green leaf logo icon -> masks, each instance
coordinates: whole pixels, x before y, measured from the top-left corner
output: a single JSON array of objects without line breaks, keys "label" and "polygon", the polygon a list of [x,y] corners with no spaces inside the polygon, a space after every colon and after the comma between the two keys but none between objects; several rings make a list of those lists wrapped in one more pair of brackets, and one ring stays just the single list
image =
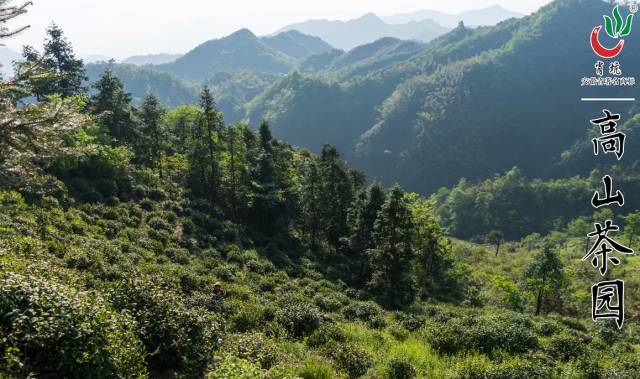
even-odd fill
[{"label": "green leaf logo icon", "polygon": [[613,23],[611,17],[605,15],[604,17],[605,21],[605,30],[608,35],[613,38],[617,38],[616,37],[613,30]]},{"label": "green leaf logo icon", "polygon": [[613,16],[614,14],[616,28],[615,29],[615,35],[618,36],[623,26],[623,21],[619,10],[619,6],[616,6],[613,11]]},{"label": "green leaf logo icon", "polygon": [[625,21],[623,19],[618,6],[613,9],[613,18],[609,16],[605,15],[604,18],[604,28],[607,34],[611,37],[616,39],[622,37],[628,36],[631,32],[634,14],[629,14]]},{"label": "green leaf logo icon", "polygon": [[624,27],[620,33],[620,37],[625,37],[629,35],[630,34],[633,21],[633,14],[629,14],[627,18]]}]

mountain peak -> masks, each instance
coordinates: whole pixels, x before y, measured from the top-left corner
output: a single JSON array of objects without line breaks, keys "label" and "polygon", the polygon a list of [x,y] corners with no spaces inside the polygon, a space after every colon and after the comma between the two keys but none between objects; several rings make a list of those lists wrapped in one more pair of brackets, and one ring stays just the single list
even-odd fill
[{"label": "mountain peak", "polygon": [[356,20],[364,21],[375,22],[384,22],[382,19],[375,14],[371,12],[365,14]]},{"label": "mountain peak", "polygon": [[242,28],[231,34],[227,37],[236,38],[257,38],[256,36],[252,31],[247,28]]}]

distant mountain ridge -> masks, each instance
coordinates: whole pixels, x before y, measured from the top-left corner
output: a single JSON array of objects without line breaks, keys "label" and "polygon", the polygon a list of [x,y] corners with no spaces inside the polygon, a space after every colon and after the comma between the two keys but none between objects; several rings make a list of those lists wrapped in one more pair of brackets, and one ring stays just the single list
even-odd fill
[{"label": "distant mountain ridge", "polygon": [[359,76],[362,77],[384,69],[398,63],[415,57],[426,49],[428,45],[415,41],[410,41],[389,37],[385,37],[370,43],[359,46],[347,52],[336,50],[323,54],[311,56],[299,63],[297,69],[304,73],[324,74],[342,80],[348,80]]},{"label": "distant mountain ridge", "polygon": [[307,35],[295,30],[290,30],[292,31],[283,32],[273,36],[262,37],[261,41],[267,45],[288,55],[295,58],[302,58],[306,56],[324,53],[333,50],[333,47],[318,37]]},{"label": "distant mountain ridge", "polygon": [[447,32],[450,28],[445,28],[431,20],[413,21],[405,24],[393,25],[387,23],[373,13],[369,13],[361,17],[346,21],[311,20],[286,26],[279,30],[278,33],[296,30],[302,33],[318,37],[337,48],[348,50],[361,45],[373,42],[384,37],[391,37],[408,40],[419,40],[423,42],[427,42]]},{"label": "distant mountain ridge", "polygon": [[495,5],[490,7],[481,9],[467,11],[456,14],[449,14],[434,10],[427,9],[414,12],[397,14],[383,18],[384,21],[390,24],[401,24],[429,19],[445,27],[455,27],[460,21],[467,25],[476,26],[487,26],[494,25],[502,21],[512,18],[519,18],[524,16],[523,14],[511,11],[498,5]]},{"label": "distant mountain ridge", "polygon": [[308,36],[298,32],[287,32],[272,36],[260,38],[246,28],[237,31],[228,36],[208,41],[198,46],[173,62],[156,66],[158,70],[165,71],[185,80],[203,80],[220,71],[237,70],[248,70],[252,71],[284,74],[290,71],[295,65],[298,59],[307,55],[330,51],[332,47],[317,37]]},{"label": "distant mountain ridge", "polygon": [[127,64],[140,65],[158,65],[163,64],[170,63],[174,61],[183,56],[183,54],[167,54],[162,53],[158,54],[138,55],[131,56],[123,60],[121,63]]}]

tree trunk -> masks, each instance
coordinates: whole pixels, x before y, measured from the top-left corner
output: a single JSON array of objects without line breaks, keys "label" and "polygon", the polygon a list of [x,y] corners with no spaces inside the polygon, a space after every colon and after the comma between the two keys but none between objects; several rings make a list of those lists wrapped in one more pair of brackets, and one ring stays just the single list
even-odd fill
[{"label": "tree trunk", "polygon": [[535,315],[537,316],[540,315],[542,307],[543,300],[544,294],[544,289],[546,282],[546,277],[547,276],[543,277],[542,283],[538,292],[536,303],[536,311]]},{"label": "tree trunk", "polygon": [[542,286],[539,290],[537,297],[536,306],[536,311],[535,315],[538,316],[539,316],[541,312],[542,304],[544,293],[544,286]]},{"label": "tree trunk", "polygon": [[238,189],[237,187],[236,178],[235,150],[235,134],[231,134],[231,130],[229,130],[229,141],[231,164],[231,192],[232,190],[231,199],[231,204],[232,220],[237,222],[237,210],[236,197]]}]

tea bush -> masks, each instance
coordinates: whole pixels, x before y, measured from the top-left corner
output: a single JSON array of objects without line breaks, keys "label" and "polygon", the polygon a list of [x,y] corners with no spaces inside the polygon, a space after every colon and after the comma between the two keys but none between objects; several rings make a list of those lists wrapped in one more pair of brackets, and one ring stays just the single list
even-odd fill
[{"label": "tea bush", "polygon": [[265,378],[265,372],[256,364],[252,363],[247,360],[229,355],[227,355],[215,364],[215,368],[207,374],[207,379],[260,379]]},{"label": "tea bush", "polygon": [[306,340],[306,344],[311,347],[318,347],[323,346],[331,342],[337,342],[341,343],[346,341],[346,335],[337,325],[333,324],[325,324],[313,332]]},{"label": "tea bush", "polygon": [[433,348],[443,353],[456,353],[462,351],[477,351],[485,353],[490,353],[495,350],[500,350],[512,353],[521,353],[538,346],[538,341],[532,331],[533,326],[530,320],[523,316],[515,314],[502,314],[498,315],[467,316],[460,318],[454,318],[445,323],[429,323],[425,330],[425,338]]},{"label": "tea bush", "polygon": [[93,297],[89,294],[76,292],[62,285],[38,278],[11,273],[0,275],[0,352],[7,353],[25,365],[25,369],[44,375],[50,374],[51,368],[56,368],[56,375],[74,377],[138,377],[146,375],[144,346],[134,333],[136,326],[132,318],[125,313],[121,314],[114,312],[102,299]]},{"label": "tea bush", "polygon": [[150,353],[149,360],[158,366],[171,367],[189,373],[199,372],[203,367],[211,355],[218,347],[222,329],[219,318],[202,308],[185,306],[177,294],[152,280],[144,278],[130,278],[121,282],[112,293],[112,302],[117,309],[126,309],[131,313],[137,322],[137,333]]},{"label": "tea bush", "polygon": [[314,332],[320,325],[320,312],[315,306],[303,300],[295,298],[290,298],[281,302],[280,307],[276,312],[275,316],[275,320],[284,327],[291,336],[296,337],[300,337],[307,336]]},{"label": "tea bush", "polygon": [[343,313],[348,320],[356,320],[363,321],[373,328],[383,328],[386,326],[386,322],[384,318],[384,313],[381,307],[375,303],[370,301],[368,302],[354,302],[343,308]]},{"label": "tea bush", "polygon": [[586,342],[575,333],[564,332],[555,335],[550,338],[547,348],[546,347],[547,352],[552,358],[564,361],[577,358],[584,355],[588,352],[588,348]]},{"label": "tea bush", "polygon": [[539,379],[551,378],[551,367],[541,362],[515,358],[506,360],[501,362],[493,363],[483,356],[474,355],[466,358],[457,364],[455,374],[451,377],[463,379],[522,379],[541,378]]},{"label": "tea bush", "polygon": [[372,365],[373,362],[371,356],[366,352],[352,345],[344,343],[333,343],[325,348],[328,352],[328,354],[335,362],[337,367],[346,373],[349,378],[352,379],[358,378],[364,375]]},{"label": "tea bush", "polygon": [[264,369],[269,369],[276,363],[278,356],[278,352],[275,344],[260,333],[252,333],[245,335],[239,335],[232,339],[229,343],[228,351],[233,354],[233,355],[257,364]]},{"label": "tea bush", "polygon": [[386,374],[387,379],[411,379],[417,377],[417,372],[413,364],[409,360],[400,358],[394,358],[389,361],[387,365]]}]

